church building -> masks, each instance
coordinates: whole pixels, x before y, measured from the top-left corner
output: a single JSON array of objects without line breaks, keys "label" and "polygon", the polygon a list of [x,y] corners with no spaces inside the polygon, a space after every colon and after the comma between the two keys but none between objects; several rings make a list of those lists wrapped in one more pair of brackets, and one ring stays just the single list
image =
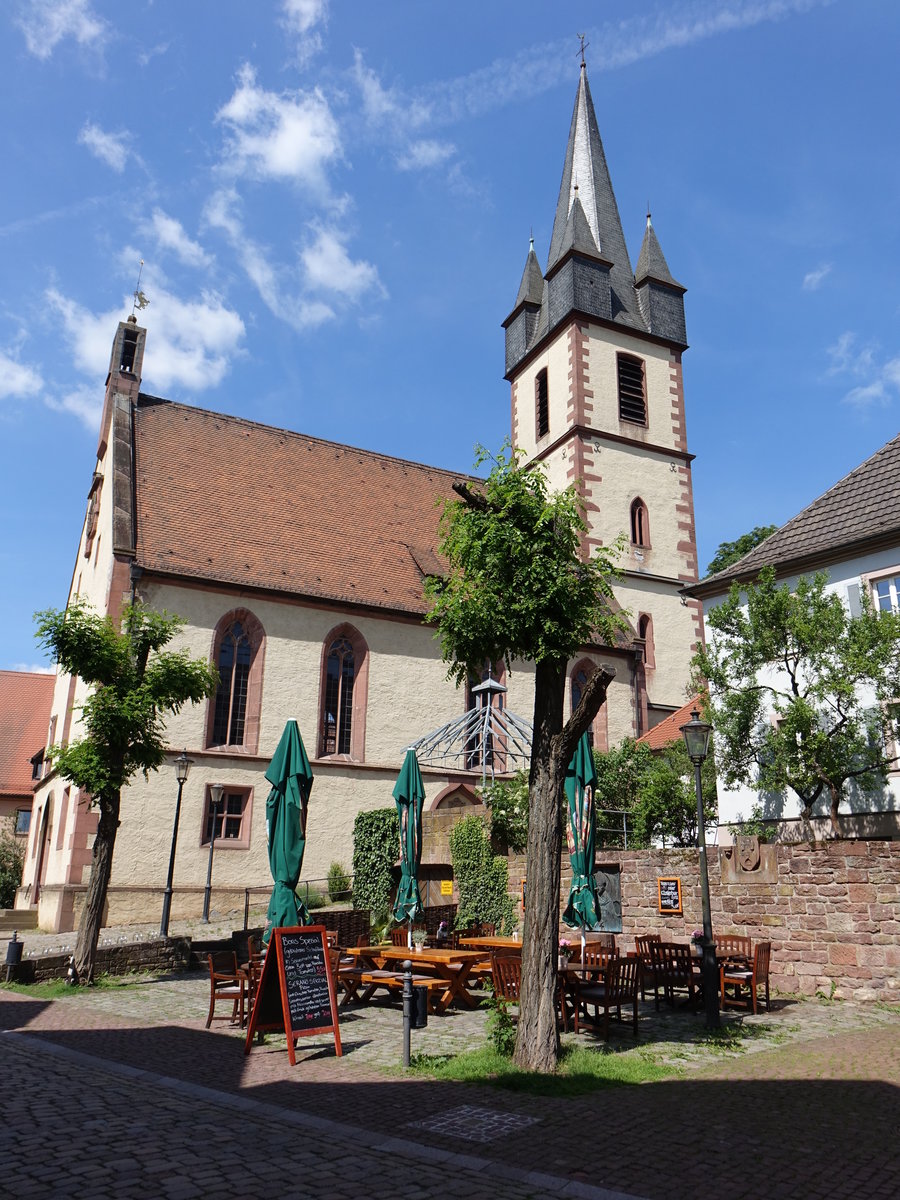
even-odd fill
[{"label": "church building", "polygon": [[[241,907],[245,888],[270,888],[265,829],[266,768],[288,718],[297,719],[314,773],[302,880],[323,880],[332,861],[351,866],[353,819],[361,811],[388,806],[405,747],[473,707],[477,695],[448,681],[433,628],[425,624],[424,578],[439,573],[436,500],[450,496],[458,474],[155,397],[140,389],[147,332],[132,316],[115,331],[97,453],[70,591],[116,619],[130,601],[179,615],[185,623],[174,644],[217,665],[221,684],[208,704],[186,708],[168,721],[169,759],[148,781],[139,775],[124,792],[110,886],[108,923],[151,922],[159,917],[178,792],[174,762],[184,749],[192,763],[183,789],[171,916],[199,914],[214,830],[213,911]],[[512,440],[529,461],[542,463],[553,486],[581,488],[590,522],[583,553],[624,536],[626,547],[617,600],[630,613],[631,633],[615,646],[587,645],[569,667],[568,709],[600,662],[617,671],[592,733],[598,749],[641,735],[684,703],[690,657],[701,634],[700,603],[682,600],[678,590],[698,577],[681,371],[685,334],[682,286],[671,276],[649,217],[636,273],[632,271],[585,72],[582,66],[546,271],[531,247],[506,331],[506,376],[511,383]],[[86,798],[47,768],[35,787],[25,871],[16,906],[37,909],[41,928],[63,930],[76,926],[89,872],[96,817]],[[477,806],[483,763],[470,753],[455,763],[423,764],[427,808]],[[48,745],[77,737],[84,684],[60,673],[55,682]],[[534,672],[528,663],[491,667],[503,690],[492,700],[531,720]],[[225,788],[217,817],[211,787]]]}]

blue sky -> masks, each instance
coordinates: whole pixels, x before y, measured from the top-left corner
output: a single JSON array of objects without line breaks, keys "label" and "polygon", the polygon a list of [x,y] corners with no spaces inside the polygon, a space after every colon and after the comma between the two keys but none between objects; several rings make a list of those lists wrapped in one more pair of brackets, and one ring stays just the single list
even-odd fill
[{"label": "blue sky", "polygon": [[900,6],[887,0],[638,0],[625,4],[524,0],[432,5],[424,0],[293,0],[249,5],[235,0],[114,4],[109,0],[8,0],[0,13],[3,189],[0,193],[0,581],[0,668],[40,665],[32,613],[65,603],[90,483],[105,375],[116,322],[129,312],[141,258],[148,330],[144,391],[461,471],[471,468],[476,441],[496,449],[509,431],[501,322],[513,304],[532,228],[540,261],[545,261],[578,73],[578,32],[587,33],[589,78],[632,261],[637,260],[647,203],[672,272],[688,288],[685,384],[701,567],[721,543],[760,523],[782,523],[896,434],[900,376],[900,160],[898,145]]}]

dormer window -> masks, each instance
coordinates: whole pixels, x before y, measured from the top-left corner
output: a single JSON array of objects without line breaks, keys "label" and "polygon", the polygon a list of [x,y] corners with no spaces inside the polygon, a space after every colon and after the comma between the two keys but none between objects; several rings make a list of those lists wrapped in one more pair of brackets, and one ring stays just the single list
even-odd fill
[{"label": "dormer window", "polygon": [[548,373],[546,368],[537,373],[535,384],[536,410],[536,435],[538,439],[546,435],[549,431],[549,402]]},{"label": "dormer window", "polygon": [[618,354],[617,359],[619,411],[620,420],[642,425],[647,425],[644,366],[643,361],[628,355]]}]

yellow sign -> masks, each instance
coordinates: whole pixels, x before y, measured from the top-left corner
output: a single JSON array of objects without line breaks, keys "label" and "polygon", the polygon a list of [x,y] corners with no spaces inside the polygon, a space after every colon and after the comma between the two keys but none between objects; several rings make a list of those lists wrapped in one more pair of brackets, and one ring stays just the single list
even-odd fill
[{"label": "yellow sign", "polygon": [[453,884],[452,880],[440,880],[440,894],[443,896],[451,896],[453,891]]}]

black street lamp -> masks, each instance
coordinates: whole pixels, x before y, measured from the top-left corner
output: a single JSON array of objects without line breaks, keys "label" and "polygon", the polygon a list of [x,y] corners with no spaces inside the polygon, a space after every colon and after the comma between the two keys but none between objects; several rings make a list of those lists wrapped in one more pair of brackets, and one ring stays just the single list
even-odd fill
[{"label": "black street lamp", "polygon": [[207,875],[203,901],[202,922],[208,923],[211,893],[211,884],[214,846],[216,835],[216,830],[224,788],[222,784],[211,784],[210,788],[211,800],[211,828]]},{"label": "black street lamp", "polygon": [[717,967],[712,926],[702,793],[701,767],[708,754],[711,726],[699,720],[699,713],[696,708],[691,711],[691,720],[680,728],[690,758],[694,765],[698,828],[697,838],[699,850],[703,920],[702,973],[707,1028],[719,1028],[719,1008],[718,995],[719,975]]},{"label": "black street lamp", "polygon": [[164,890],[164,895],[160,929],[160,936],[167,938],[168,934],[173,886],[173,876],[183,787],[188,777],[189,771],[193,761],[187,756],[185,748],[175,761],[175,769],[178,788],[169,860],[166,886]]}]

